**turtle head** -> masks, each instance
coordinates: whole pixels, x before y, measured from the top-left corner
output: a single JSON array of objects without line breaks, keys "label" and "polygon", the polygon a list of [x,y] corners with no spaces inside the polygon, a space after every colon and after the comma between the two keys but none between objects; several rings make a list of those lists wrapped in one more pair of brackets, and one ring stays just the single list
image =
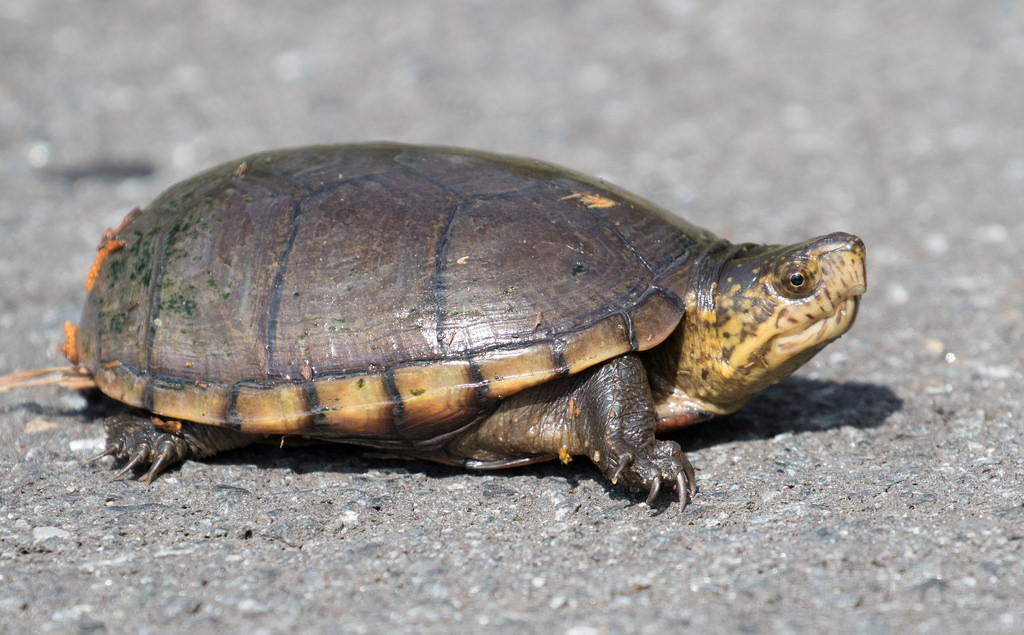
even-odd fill
[{"label": "turtle head", "polygon": [[843,233],[834,233],[791,246],[727,245],[711,249],[698,264],[696,277],[687,298],[673,391],[679,397],[685,395],[690,404],[681,406],[716,414],[730,413],[744,404],[752,394],[785,378],[830,342],[846,332],[855,319],[861,295],[866,291],[865,246],[858,237]]}]

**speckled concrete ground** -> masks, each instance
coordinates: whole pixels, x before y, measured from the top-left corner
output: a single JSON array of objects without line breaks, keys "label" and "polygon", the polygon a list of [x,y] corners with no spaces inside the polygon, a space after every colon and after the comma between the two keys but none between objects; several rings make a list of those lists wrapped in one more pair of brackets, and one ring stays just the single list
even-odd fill
[{"label": "speckled concrete ground", "polygon": [[85,294],[81,286],[102,230],[182,177],[220,161],[268,147],[380,138],[467,146],[544,158],[613,180],[730,239],[787,242],[839,229],[860,234],[868,244],[871,287],[854,330],[790,380],[768,391],[735,416],[677,435],[699,471],[700,494],[682,516],[666,497],[652,512],[581,462],[486,474],[371,458],[341,448],[248,450],[182,466],[148,487],[132,481],[107,484],[110,463],[82,464],[101,443],[100,420],[109,406],[52,388],[0,394],[0,632],[166,631],[283,632],[309,630],[450,632],[456,626],[503,632],[790,632],[1019,632],[1024,626],[1024,495],[1022,489],[1024,294],[1024,6],[1011,2],[826,3],[814,1],[489,2],[273,3],[255,1],[96,3],[6,0],[0,17],[0,372],[53,364],[64,320],[76,320]]}]

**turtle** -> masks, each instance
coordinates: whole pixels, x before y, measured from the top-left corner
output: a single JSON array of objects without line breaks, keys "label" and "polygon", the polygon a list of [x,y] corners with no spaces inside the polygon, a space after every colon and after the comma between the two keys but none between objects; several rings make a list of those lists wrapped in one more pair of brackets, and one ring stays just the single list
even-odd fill
[{"label": "turtle", "polygon": [[651,505],[665,483],[677,487],[683,508],[696,493],[694,468],[676,442],[655,435],[737,410],[756,392],[780,381],[852,326],[866,285],[864,242],[853,234],[833,233],[787,246],[729,242],[626,190],[551,163],[477,151],[387,142],[305,147],[262,152],[222,164],[176,184],[105,233],[85,287],[89,290],[79,325],[67,324],[64,353],[103,393],[129,407],[105,421],[108,443],[101,455],[126,461],[114,479],[135,470],[149,483],[170,466],[267,439],[302,438],[376,448],[394,455],[480,469],[501,468],[584,455],[613,483],[647,493]]}]

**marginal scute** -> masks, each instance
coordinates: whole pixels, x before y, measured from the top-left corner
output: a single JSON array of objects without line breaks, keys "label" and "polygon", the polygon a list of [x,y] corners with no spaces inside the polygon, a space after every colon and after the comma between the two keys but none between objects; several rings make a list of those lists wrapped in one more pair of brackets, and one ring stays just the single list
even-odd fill
[{"label": "marginal scute", "polygon": [[399,433],[414,444],[434,438],[462,427],[475,415],[479,408],[476,396],[480,382],[474,377],[470,363],[464,360],[448,360],[424,365],[414,365],[399,367],[394,370],[394,385],[402,405],[402,418],[397,424]]},{"label": "marginal scute", "polygon": [[659,344],[667,338],[675,328],[681,311],[662,293],[655,290],[628,313],[634,326],[634,335],[636,342],[637,350],[646,350]]},{"label": "marginal scute", "polygon": [[359,437],[371,439],[390,438],[396,435],[393,413],[394,402],[388,392],[381,374],[367,374],[342,377],[321,377],[313,381],[319,407],[318,434],[328,436],[333,432],[340,438]]},{"label": "marginal scute", "polygon": [[229,386],[221,383],[205,384],[179,380],[169,381],[159,378],[152,378],[151,383],[152,402],[151,409],[167,417],[185,419],[202,423],[224,423],[231,399]]},{"label": "marginal scute", "polygon": [[241,432],[264,434],[300,434],[312,431],[314,417],[309,407],[304,385],[296,382],[266,386],[254,384],[249,385],[243,384],[235,387],[235,401],[232,410]]},{"label": "marginal scute", "polygon": [[614,314],[589,327],[575,332],[565,334],[559,338],[563,343],[563,355],[569,373],[573,374],[607,359],[627,353],[631,348],[629,332],[625,317],[621,314]]},{"label": "marginal scute", "polygon": [[560,371],[555,350],[550,342],[541,342],[527,346],[493,350],[474,358],[473,363],[479,368],[479,373],[486,385],[485,394],[488,398],[501,399],[527,388],[541,384],[556,377]]},{"label": "marginal scute", "polygon": [[100,390],[115,400],[137,407],[146,407],[145,399],[148,382],[146,378],[140,376],[128,366],[123,364],[113,365],[108,364],[94,371],[93,376],[96,383]]}]

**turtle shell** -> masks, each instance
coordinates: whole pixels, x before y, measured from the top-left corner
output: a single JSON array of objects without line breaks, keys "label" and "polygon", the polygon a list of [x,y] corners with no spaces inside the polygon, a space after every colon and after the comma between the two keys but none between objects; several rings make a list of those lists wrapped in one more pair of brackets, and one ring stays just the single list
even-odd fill
[{"label": "turtle shell", "polygon": [[386,447],[423,448],[440,444],[511,394],[585,369],[613,357],[659,345],[679,323],[693,260],[715,237],[637,197],[597,180],[540,162],[454,149],[377,144],[313,147],[257,154],[216,167],[174,186],[121,226],[113,238],[119,245],[99,264],[78,331],[77,354],[100,388],[111,397],[165,417],[233,427],[244,432],[305,435]]}]

